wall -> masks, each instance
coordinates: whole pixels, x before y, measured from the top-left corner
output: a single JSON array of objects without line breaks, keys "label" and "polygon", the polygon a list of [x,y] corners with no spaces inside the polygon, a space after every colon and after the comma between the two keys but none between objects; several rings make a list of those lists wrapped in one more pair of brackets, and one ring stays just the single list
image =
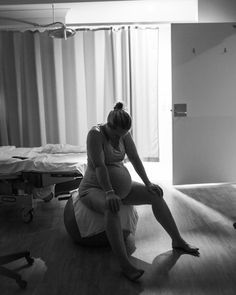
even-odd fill
[{"label": "wall", "polygon": [[78,9],[74,9],[68,12],[67,19],[66,18],[67,23],[101,23],[144,22],[156,22],[160,23],[167,22],[190,22],[197,21],[197,14],[198,4],[197,0],[157,0],[140,0],[136,1],[125,1],[89,2],[84,2],[77,5]]},{"label": "wall", "polygon": [[236,0],[153,0],[115,0],[111,1],[107,0],[100,1],[86,0],[56,0],[52,1],[46,0],[0,0],[0,4],[13,6],[23,4],[42,4],[55,3],[57,8],[74,7],[68,15],[67,23],[87,23],[115,21],[120,18],[119,22],[126,21],[140,21],[171,22],[224,22],[231,22],[236,21]]},{"label": "wall", "polygon": [[173,176],[175,184],[191,183],[235,181],[236,177],[236,137],[235,133],[236,117],[236,31],[231,24],[186,24],[172,25],[172,95],[173,103],[187,103],[188,118],[175,118],[173,125]]},{"label": "wall", "polygon": [[[156,22],[160,23],[167,22],[192,22],[197,21],[198,0],[149,0],[110,1],[80,1],[66,4],[55,0],[55,10],[64,9],[68,8],[68,12],[66,16],[66,24],[93,24],[142,22]],[[37,0],[33,1],[21,0],[17,1],[13,0],[9,1],[0,0],[0,4],[12,4],[12,5],[0,7],[3,10],[7,10],[7,14],[0,11],[5,16],[17,18],[24,18],[23,16],[27,9],[31,9],[31,14],[35,14],[34,8],[38,9],[39,5],[35,5],[36,2],[41,3],[45,10],[45,15],[48,9],[48,17],[52,17],[51,5],[52,1],[48,1],[46,5],[44,0]],[[18,12],[12,11],[12,9],[18,10]],[[19,5],[24,3],[28,5]],[[29,6],[30,1],[32,5]]]},{"label": "wall", "polygon": [[198,0],[198,16],[199,22],[231,22],[236,21],[236,1],[234,0]]}]

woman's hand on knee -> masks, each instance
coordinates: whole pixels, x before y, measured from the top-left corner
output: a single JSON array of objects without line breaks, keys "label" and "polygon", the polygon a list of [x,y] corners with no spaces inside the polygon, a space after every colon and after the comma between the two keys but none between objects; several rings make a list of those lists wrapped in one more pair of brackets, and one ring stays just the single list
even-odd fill
[{"label": "woman's hand on knee", "polygon": [[147,185],[146,186],[148,191],[153,194],[157,194],[159,197],[163,197],[163,191],[161,187],[156,184],[150,183]]},{"label": "woman's hand on knee", "polygon": [[119,211],[120,210],[121,200],[119,196],[114,193],[113,193],[106,195],[106,208],[112,212],[115,213]]}]

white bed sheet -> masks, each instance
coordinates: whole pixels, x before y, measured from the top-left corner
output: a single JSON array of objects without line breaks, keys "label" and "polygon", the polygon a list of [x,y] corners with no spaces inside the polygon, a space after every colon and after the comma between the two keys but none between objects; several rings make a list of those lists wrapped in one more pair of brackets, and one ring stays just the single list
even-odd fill
[{"label": "white bed sheet", "polygon": [[[87,157],[86,153],[72,153],[64,151],[64,153],[61,152],[57,153],[46,153],[42,152],[44,147],[24,148],[14,148],[0,147],[0,174],[13,174],[24,171],[24,172],[28,172],[32,171],[37,172],[78,172],[83,175],[85,171],[87,163]],[[26,157],[26,159],[13,158],[15,157]]]}]

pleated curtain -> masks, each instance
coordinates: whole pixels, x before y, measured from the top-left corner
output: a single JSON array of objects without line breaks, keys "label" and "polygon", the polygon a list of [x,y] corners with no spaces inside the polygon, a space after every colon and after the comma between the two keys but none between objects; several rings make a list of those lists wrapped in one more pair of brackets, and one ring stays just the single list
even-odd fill
[{"label": "pleated curtain", "polygon": [[29,31],[23,32],[0,32],[0,145],[12,145],[28,147],[39,146],[49,143],[66,143],[80,146],[82,151],[86,151],[86,136],[89,129],[94,125],[105,122],[108,114],[118,100],[124,101],[127,109],[130,113],[133,120],[132,133],[140,155],[146,159],[158,159],[158,81],[158,29],[147,29],[124,27],[115,27],[92,30],[81,30],[72,38],[65,40],[49,38],[47,32],[42,33]]}]

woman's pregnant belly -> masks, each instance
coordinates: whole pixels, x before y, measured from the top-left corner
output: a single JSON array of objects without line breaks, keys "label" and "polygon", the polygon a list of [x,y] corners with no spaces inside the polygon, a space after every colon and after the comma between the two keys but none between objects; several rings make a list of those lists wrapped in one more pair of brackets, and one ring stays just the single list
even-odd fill
[{"label": "woman's pregnant belly", "polygon": [[114,189],[116,194],[122,198],[126,197],[129,193],[131,189],[132,180],[128,170],[124,165],[117,166],[113,165],[112,165],[107,166],[107,167],[110,178],[111,183],[113,188]]}]

